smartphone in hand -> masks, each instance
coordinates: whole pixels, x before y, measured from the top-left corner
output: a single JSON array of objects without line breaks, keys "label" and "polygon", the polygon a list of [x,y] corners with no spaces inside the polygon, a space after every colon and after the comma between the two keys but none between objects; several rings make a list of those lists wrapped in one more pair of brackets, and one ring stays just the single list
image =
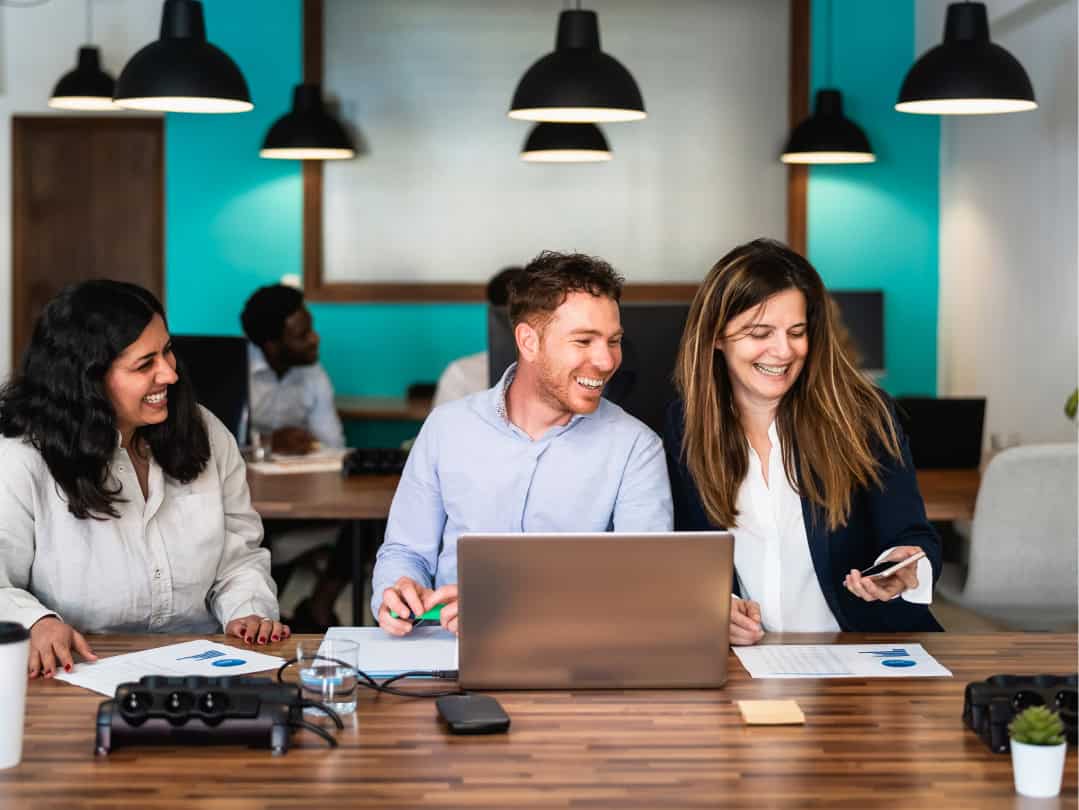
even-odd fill
[{"label": "smartphone in hand", "polygon": [[889,576],[893,574],[898,570],[909,565],[926,556],[924,551],[920,551],[912,555],[899,561],[891,560],[884,560],[865,569],[860,572],[863,577],[872,578],[881,578]]}]

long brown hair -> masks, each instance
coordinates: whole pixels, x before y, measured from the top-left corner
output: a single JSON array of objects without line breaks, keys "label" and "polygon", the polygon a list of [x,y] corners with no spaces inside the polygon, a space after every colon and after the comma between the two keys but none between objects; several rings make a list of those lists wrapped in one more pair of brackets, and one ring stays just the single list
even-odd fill
[{"label": "long brown hair", "polygon": [[734,318],[784,290],[797,289],[806,296],[808,351],[803,369],[781,401],[777,412],[777,429],[783,451],[784,471],[792,486],[822,511],[831,530],[847,523],[855,490],[880,483],[879,447],[896,459],[902,458],[899,440],[888,405],[879,391],[860,372],[839,339],[839,327],[821,278],[806,259],[774,240],[758,239],[733,249],[713,266],[693,299],[680,347],[674,380],[684,403],[685,427],[682,454],[709,518],[718,526],[733,527],[737,522],[736,496],[749,468],[748,450],[724,354],[715,347]]}]

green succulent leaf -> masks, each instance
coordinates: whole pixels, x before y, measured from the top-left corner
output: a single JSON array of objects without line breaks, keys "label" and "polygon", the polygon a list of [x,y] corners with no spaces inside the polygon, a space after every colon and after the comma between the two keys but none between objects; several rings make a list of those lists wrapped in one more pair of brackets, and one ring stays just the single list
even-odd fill
[{"label": "green succulent leaf", "polygon": [[1074,420],[1076,417],[1077,409],[1079,409],[1079,387],[1076,390],[1072,392],[1065,405],[1065,413],[1069,419]]},{"label": "green succulent leaf", "polygon": [[1064,743],[1064,732],[1063,725],[1057,713],[1050,710],[1044,706],[1031,706],[1019,713],[1009,725],[1009,732],[1012,739],[1025,744],[1046,746]]}]

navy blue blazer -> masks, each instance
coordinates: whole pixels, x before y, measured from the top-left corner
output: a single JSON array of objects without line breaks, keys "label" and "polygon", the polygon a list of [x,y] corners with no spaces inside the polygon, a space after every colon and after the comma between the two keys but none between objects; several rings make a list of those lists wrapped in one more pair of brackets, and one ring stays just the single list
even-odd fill
[{"label": "navy blue blazer", "polygon": [[[941,573],[941,551],[939,538],[926,516],[924,504],[919,491],[907,440],[896,420],[902,447],[902,463],[881,452],[881,486],[855,492],[848,524],[829,532],[823,511],[802,497],[803,514],[813,565],[825,599],[842,630],[850,632],[908,632],[939,631],[943,629],[926,606],[909,602],[901,597],[887,602],[867,602],[850,593],[841,583],[851,569],[862,569],[872,564],[880,553],[893,546],[909,545],[920,546],[930,560],[935,584]],[[708,518],[681,454],[684,425],[683,404],[677,400],[668,408],[665,433],[665,444],[674,505],[676,531],[717,530]],[[735,593],[739,589],[737,575],[734,581]]]}]

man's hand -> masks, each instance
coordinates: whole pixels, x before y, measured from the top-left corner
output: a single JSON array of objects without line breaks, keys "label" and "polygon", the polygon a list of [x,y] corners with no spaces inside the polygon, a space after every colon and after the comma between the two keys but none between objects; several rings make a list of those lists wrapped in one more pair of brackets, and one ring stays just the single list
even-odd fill
[{"label": "man's hand", "polygon": [[314,435],[301,427],[285,427],[274,431],[271,438],[271,446],[272,452],[288,455],[302,455],[310,453],[317,441]]},{"label": "man's hand", "polygon": [[[387,633],[396,636],[405,636],[413,630],[412,617],[421,615],[439,605],[443,606],[440,616],[440,623],[442,627],[456,635],[458,624],[458,585],[446,585],[436,589],[427,588],[406,577],[402,577],[392,586],[384,590],[382,604],[379,610],[378,623]],[[397,614],[397,618],[390,616],[390,610]]]},{"label": "man's hand", "polygon": [[[889,576],[874,578],[863,577],[855,568],[844,578],[844,585],[851,593],[867,602],[878,601],[889,601],[903,592],[917,588],[919,583],[917,575],[918,563],[912,563]],[[902,546],[894,548],[884,559],[899,562],[923,550],[918,546]]]},{"label": "man's hand", "polygon": [[[431,589],[424,587],[408,577],[401,577],[394,585],[384,590],[382,602],[378,616],[378,624],[386,632],[395,636],[404,636],[411,632],[413,628],[411,617],[424,613],[423,594],[430,593]],[[390,616],[390,610],[397,614],[397,618]]]},{"label": "man's hand", "polygon": [[440,623],[442,627],[455,635],[458,635],[458,615],[459,611],[458,592],[458,585],[445,585],[435,590],[429,591],[423,600],[424,613],[439,605],[443,606],[440,615]]},{"label": "man's hand", "polygon": [[46,616],[34,623],[30,630],[30,646],[28,668],[28,678],[34,678],[40,675],[45,678],[53,677],[58,666],[66,672],[70,672],[73,666],[72,650],[88,661],[98,660],[89,644],[81,634],[55,616]]},{"label": "man's hand", "polygon": [[732,595],[730,618],[730,641],[731,645],[746,646],[753,645],[760,641],[764,634],[759,603],[752,600],[738,598]]}]

